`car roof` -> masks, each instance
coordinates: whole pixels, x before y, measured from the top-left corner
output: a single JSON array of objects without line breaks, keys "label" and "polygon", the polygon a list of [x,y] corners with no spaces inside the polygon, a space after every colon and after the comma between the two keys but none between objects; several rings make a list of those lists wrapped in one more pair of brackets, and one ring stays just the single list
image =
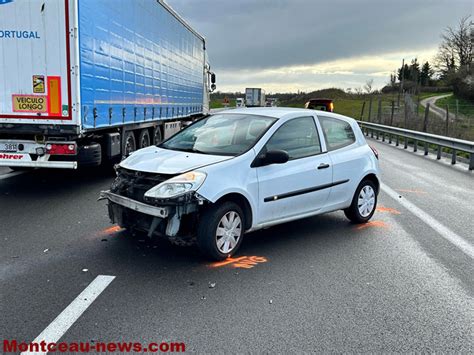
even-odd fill
[{"label": "car roof", "polygon": [[238,114],[257,115],[271,117],[279,119],[292,118],[296,117],[299,115],[305,114],[322,116],[331,117],[344,120],[351,123],[357,122],[352,118],[331,112],[318,110],[297,108],[287,107],[253,107],[251,108],[240,108],[224,110],[216,112],[214,114]]}]

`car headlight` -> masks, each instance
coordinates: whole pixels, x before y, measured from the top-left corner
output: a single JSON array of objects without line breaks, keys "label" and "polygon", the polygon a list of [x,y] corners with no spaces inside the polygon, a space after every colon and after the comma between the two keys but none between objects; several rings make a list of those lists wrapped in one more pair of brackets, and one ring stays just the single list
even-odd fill
[{"label": "car headlight", "polygon": [[206,178],[206,174],[202,172],[193,171],[177,176],[166,181],[152,188],[145,193],[145,198],[156,199],[166,199],[176,197],[184,194],[191,191],[195,191],[202,185]]}]

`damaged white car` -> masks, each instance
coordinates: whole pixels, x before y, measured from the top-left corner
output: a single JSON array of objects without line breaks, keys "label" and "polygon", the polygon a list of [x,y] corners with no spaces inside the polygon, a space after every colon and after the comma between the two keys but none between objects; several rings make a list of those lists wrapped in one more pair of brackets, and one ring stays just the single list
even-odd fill
[{"label": "damaged white car", "polygon": [[242,242],[244,233],[286,222],[336,210],[343,210],[350,220],[357,223],[367,222],[375,211],[379,186],[379,169],[377,152],[369,147],[355,120],[334,113],[288,108],[255,108],[231,110],[206,117],[194,123],[159,145],[145,148],[134,153],[117,166],[117,177],[110,190],[102,192],[101,198],[108,200],[109,215],[112,221],[128,229],[146,232],[150,237],[164,236],[177,243],[196,243],[202,252],[212,259],[222,260],[234,254]]}]

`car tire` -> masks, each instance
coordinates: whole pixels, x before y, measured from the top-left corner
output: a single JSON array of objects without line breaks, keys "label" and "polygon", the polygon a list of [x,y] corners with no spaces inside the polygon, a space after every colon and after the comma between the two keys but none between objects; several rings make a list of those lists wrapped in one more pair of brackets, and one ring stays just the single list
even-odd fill
[{"label": "car tire", "polygon": [[359,185],[355,193],[350,207],[344,210],[344,212],[347,218],[354,223],[360,224],[363,223],[367,223],[372,217],[375,212],[377,204],[377,189],[375,185],[372,181],[368,180],[363,180]]},{"label": "car tire", "polygon": [[244,213],[239,205],[233,202],[228,201],[217,205],[214,205],[204,211],[199,220],[197,232],[197,243],[200,250],[205,256],[214,260],[224,260],[234,254],[239,248],[243,238],[245,227]]}]

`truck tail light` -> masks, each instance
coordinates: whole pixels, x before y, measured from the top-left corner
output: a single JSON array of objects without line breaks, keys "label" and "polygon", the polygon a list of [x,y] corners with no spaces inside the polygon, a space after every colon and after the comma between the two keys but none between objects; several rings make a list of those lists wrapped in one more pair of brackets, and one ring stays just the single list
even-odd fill
[{"label": "truck tail light", "polygon": [[369,146],[373,152],[376,158],[379,159],[379,155],[378,151],[374,148],[375,147]]},{"label": "truck tail light", "polygon": [[77,148],[76,144],[47,144],[46,147],[47,154],[54,155],[76,155],[77,153]]}]

